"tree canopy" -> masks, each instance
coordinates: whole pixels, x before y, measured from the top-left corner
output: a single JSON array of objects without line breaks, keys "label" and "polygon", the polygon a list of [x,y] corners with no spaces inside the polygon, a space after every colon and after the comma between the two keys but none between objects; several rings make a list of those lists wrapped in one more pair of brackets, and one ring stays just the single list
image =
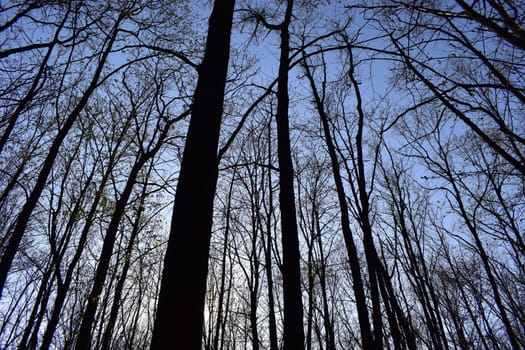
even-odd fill
[{"label": "tree canopy", "polygon": [[1,1],[0,5],[0,349],[297,349],[525,349],[525,1],[423,1],[383,0],[365,1],[247,0],[206,2],[143,0],[103,1]]}]

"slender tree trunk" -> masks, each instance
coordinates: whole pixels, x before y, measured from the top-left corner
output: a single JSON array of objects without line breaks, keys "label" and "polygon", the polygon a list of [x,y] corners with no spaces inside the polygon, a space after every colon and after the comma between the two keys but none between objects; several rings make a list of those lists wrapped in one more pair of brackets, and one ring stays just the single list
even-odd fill
[{"label": "slender tree trunk", "polygon": [[[122,294],[128,271],[131,265],[131,255],[140,230],[141,221],[143,212],[144,212],[145,200],[147,196],[147,188],[149,184],[146,179],[145,185],[144,183],[140,197],[140,201],[138,209],[135,215],[133,226],[125,252],[124,264],[121,275],[116,285],[110,313],[102,339],[102,349],[109,349],[111,339],[117,318],[118,312],[121,303]],[[152,167],[151,165],[145,178],[148,179],[151,173]]]},{"label": "slender tree trunk", "polygon": [[340,209],[341,225],[342,232],[346,247],[352,276],[352,282],[360,328],[361,342],[363,349],[374,349],[373,337],[369,317],[359,259],[350,224],[349,210],[344,187],[335,145],[332,139],[329,124],[329,118],[324,108],[323,102],[317,89],[310,70],[305,61],[304,66],[306,74],[311,86],[314,97],[315,104],[320,117],[324,135],[325,142],[329,153]]},{"label": "slender tree trunk", "polygon": [[317,239],[316,239],[319,251],[320,266],[318,270],[319,280],[323,306],[323,322],[325,330],[326,348],[328,350],[336,350],[335,339],[335,334],[332,321],[330,315],[328,301],[328,297],[326,279],[326,264],[322,238],[321,233],[321,224],[319,216],[319,212],[316,208],[315,213],[316,218],[315,223],[316,225]]},{"label": "slender tree trunk", "polygon": [[[46,350],[50,347],[54,333],[58,324],[63,305],[65,301],[69,288],[73,279],[73,274],[80,259],[89,235],[91,228],[94,223],[94,219],[106,184],[110,177],[112,168],[114,164],[116,155],[119,147],[117,146],[113,151],[108,162],[107,170],[103,175],[96,193],[93,202],[86,218],[84,226],[80,235],[75,253],[69,264],[63,280],[59,274],[60,266],[56,266],[57,280],[57,289],[52,313],[49,319],[42,339],[41,350]],[[123,135],[117,144],[120,145]],[[93,171],[96,170],[94,166]]]},{"label": "slender tree trunk", "polygon": [[[278,350],[277,331],[275,312],[275,305],[273,287],[272,254],[272,246],[273,242],[272,233],[272,219],[274,207],[273,203],[272,176],[272,171],[269,167],[268,172],[268,207],[266,210],[266,240],[264,252],[265,256],[265,269],[267,281],[268,305],[268,321],[270,346],[270,350]],[[272,159],[271,157],[272,153],[271,130],[271,118],[268,124],[268,140],[267,138],[268,146],[268,165],[272,165]]]},{"label": "slender tree trunk", "polygon": [[194,103],[181,166],[173,212],[170,236],[166,253],[156,317],[151,346],[152,350],[165,349],[167,344],[175,343],[182,348],[193,350],[199,350],[201,346],[205,295],[214,198],[218,173],[217,156],[218,141],[222,116],[226,79],[229,57],[230,39],[233,16],[234,0],[215,1],[209,23],[209,27],[205,53],[203,61],[199,67],[199,77],[194,97]]},{"label": "slender tree trunk", "polygon": [[[251,205],[251,214],[252,228],[250,260],[250,280],[249,284],[250,294],[250,323],[252,342],[252,350],[259,350],[259,338],[257,322],[258,321],[257,316],[258,302],[259,304],[258,295],[260,278],[259,257],[257,249],[257,236],[260,220],[260,209],[254,197],[254,192],[250,193]],[[253,191],[258,191],[254,188],[252,179],[250,179]]]},{"label": "slender tree trunk", "polygon": [[359,85],[354,75],[355,71],[355,64],[353,58],[352,46],[347,42],[349,59],[349,69],[348,76],[355,92],[357,115],[357,130],[355,138],[355,154],[352,160],[356,168],[356,174],[357,190],[354,195],[358,213],[358,219],[363,235],[363,243],[367,265],[371,299],[372,305],[372,315],[374,342],[374,347],[377,349],[383,348],[383,324],[381,308],[380,289],[381,278],[380,273],[381,264],[375,246],[372,231],[372,225],[369,218],[370,212],[369,196],[367,186],[364,157],[363,152],[363,138],[365,117]]},{"label": "slender tree trunk", "polygon": [[49,282],[53,271],[52,263],[49,263],[49,266],[44,274],[42,278],[33,309],[27,322],[26,328],[20,341],[17,349],[35,349],[37,340],[36,336],[39,332],[41,321],[45,313],[48,300],[51,292],[52,284]]},{"label": "slender tree trunk", "polygon": [[433,348],[439,350],[444,348],[448,350],[448,344],[446,340],[437,300],[432,282],[429,278],[430,274],[421,248],[421,243],[419,238],[410,235],[410,227],[415,234],[417,230],[421,230],[415,222],[413,218],[409,200],[405,201],[405,197],[401,182],[402,177],[396,167],[392,166],[393,177],[387,173],[383,165],[381,165],[389,193],[393,216],[404,244],[409,266],[406,270],[408,277],[412,276],[412,283],[422,307],[426,322],[433,344]]},{"label": "slender tree trunk", "polygon": [[303,310],[301,285],[300,256],[297,223],[293,179],[293,166],[291,152],[288,109],[289,105],[288,82],[288,72],[290,60],[289,55],[289,27],[292,16],[293,0],[288,0],[284,20],[281,26],[281,49],[280,56],[277,98],[277,111],[276,116],[277,128],[278,155],[280,174],[280,191],[279,195],[281,215],[283,262],[282,270],[283,276],[284,327],[283,332],[284,350],[296,350],[304,347]]},{"label": "slender tree trunk", "polygon": [[75,345],[75,350],[87,350],[91,349],[91,337],[92,325],[95,319],[95,314],[97,309],[109,266],[111,257],[119,226],[134,183],[139,170],[141,170],[137,162],[128,179],[125,190],[115,205],[115,210],[112,216],[111,221],[106,232],[103,245],[92,288],[88,298],[86,307],[82,317],[81,325]]},{"label": "slender tree trunk", "polygon": [[[228,286],[226,294],[226,301],[224,309],[224,320],[222,321],[221,330],[221,335],[219,344],[220,344],[219,350],[223,350],[225,345],[226,339],[226,326],[228,319],[228,317],[231,311],[230,307],[231,303],[232,286],[233,282],[233,278],[229,278],[228,282]],[[232,276],[233,272],[233,264],[230,264],[229,275]],[[235,342],[232,348],[235,349]],[[231,258],[230,256],[230,260],[231,262]]]},{"label": "slender tree trunk", "polygon": [[106,47],[102,54],[96,70],[90,84],[77,105],[68,117],[55,138],[52,143],[47,156],[39,173],[34,187],[22,209],[19,216],[1,260],[0,261],[0,298],[12,263],[17,252],[21,241],[30,218],[44,188],[60,148],[74,123],[86,105],[90,97],[98,85],[99,80],[106,61],[110,53],[118,33],[120,24],[124,17],[124,13],[120,14],[113,27],[112,32],[107,42]]},{"label": "slender tree trunk", "polygon": [[219,343],[221,326],[223,322],[222,320],[223,316],[223,306],[225,293],[226,271],[226,265],[228,248],[229,240],[230,222],[231,208],[231,199],[233,192],[233,185],[236,174],[235,170],[232,175],[232,179],[230,183],[230,187],[228,192],[226,214],[226,219],[223,248],[221,260],[221,273],[219,295],[218,302],[218,306],[217,319],[214,332],[212,350],[219,350]]},{"label": "slender tree trunk", "polygon": [[511,321],[507,313],[507,310],[501,297],[500,290],[495,275],[492,270],[490,259],[485,249],[478,232],[475,221],[470,218],[468,214],[458,186],[451,171],[450,172],[451,167],[447,163],[447,175],[453,189],[453,194],[458,205],[458,210],[474,240],[475,246],[478,249],[476,253],[480,256],[483,267],[487,276],[488,281],[493,293],[494,300],[507,334],[509,342],[514,350],[522,348],[521,344],[519,342],[519,338],[515,332]]},{"label": "slender tree trunk", "polygon": [[[312,337],[313,321],[314,299],[314,273],[313,264],[314,266],[313,257],[313,243],[310,239],[308,243],[307,274],[308,274],[307,281],[307,286],[308,300],[306,320],[305,350],[312,350]],[[311,235],[312,237],[314,233],[312,231]]]},{"label": "slender tree trunk", "polygon": [[75,350],[91,350],[91,334],[93,322],[95,321],[95,315],[99,304],[100,298],[106,279],[120,223],[125,209],[131,194],[139,172],[147,161],[155,156],[168,132],[170,125],[166,124],[155,145],[149,151],[138,156],[131,170],[121,195],[117,201],[109,224],[105,234],[102,249],[98,261],[99,261],[95,275],[94,282],[88,298],[77,339],[75,345]]},{"label": "slender tree trunk", "polygon": [[22,113],[28,104],[33,98],[37,92],[42,79],[45,79],[44,72],[48,65],[48,63],[54,48],[58,42],[60,33],[71,11],[71,3],[69,3],[68,8],[62,20],[58,26],[51,43],[47,50],[47,51],[29,89],[16,108],[8,119],[7,125],[0,139],[0,154],[1,154],[17,122],[19,117]]}]

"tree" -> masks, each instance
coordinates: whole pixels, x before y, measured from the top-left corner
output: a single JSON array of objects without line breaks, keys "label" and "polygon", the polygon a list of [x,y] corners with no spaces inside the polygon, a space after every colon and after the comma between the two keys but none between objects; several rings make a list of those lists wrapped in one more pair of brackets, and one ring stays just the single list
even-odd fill
[{"label": "tree", "polygon": [[[150,349],[161,349],[174,340],[189,349],[200,349],[203,326],[205,293],[208,267],[209,246],[211,234],[213,211],[213,204],[218,173],[217,149],[220,129],[229,56],[231,27],[233,18],[234,0],[223,2],[215,2],[209,21],[208,36],[203,60],[198,69],[199,75],[192,108],[192,113],[181,165],[173,211],[172,224],[165,259],[154,330]],[[199,217],[197,221],[195,215]]]},{"label": "tree", "polygon": [[100,59],[90,83],[86,90],[59,130],[50,147],[49,152],[45,159],[33,189],[26,202],[22,208],[16,222],[15,226],[10,234],[10,238],[0,262],[0,297],[3,289],[12,263],[24,234],[32,213],[43,190],[61,146],[81,111],[83,110],[92,94],[97,87],[104,67],[120,29],[119,28],[126,15],[128,10],[124,9],[117,17],[109,36],[105,39],[103,51],[100,54]]},{"label": "tree", "polygon": [[137,0],[115,1],[5,1],[0,6],[0,276],[0,347],[27,349],[156,349],[168,346],[210,350],[276,349],[520,349],[525,346],[525,274],[524,201],[525,124],[520,122],[525,102],[524,7],[521,2],[448,0],[437,2],[377,0],[371,2],[230,0],[219,2]]},{"label": "tree", "polygon": [[284,309],[284,350],[290,350],[304,347],[303,311],[301,287],[300,254],[295,203],[293,166],[290,143],[288,73],[290,66],[290,27],[294,4],[293,0],[287,0],[283,21],[277,25],[271,24],[259,13],[253,11],[250,15],[255,21],[262,24],[269,30],[279,30],[280,36],[280,51],[277,96],[277,108],[275,117],[277,128],[277,149],[279,169],[279,182],[280,186],[279,199],[281,215],[281,220],[283,260],[282,264]]},{"label": "tree", "polygon": [[303,66],[313,94],[315,106],[320,117],[326,144],[330,158],[335,185],[340,208],[341,226],[349,260],[350,267],[352,272],[353,289],[355,297],[358,316],[360,325],[361,339],[362,345],[365,350],[374,347],[372,332],[370,327],[368,310],[366,302],[360,261],[350,225],[349,211],[339,163],[334,142],[333,142],[329,124],[329,120],[322,96],[326,96],[326,91],[318,91],[315,81],[308,63],[303,54]]}]

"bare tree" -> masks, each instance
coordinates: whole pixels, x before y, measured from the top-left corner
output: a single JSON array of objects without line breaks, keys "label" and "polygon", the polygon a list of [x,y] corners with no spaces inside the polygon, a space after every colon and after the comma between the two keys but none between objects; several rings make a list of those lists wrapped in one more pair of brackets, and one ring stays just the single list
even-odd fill
[{"label": "bare tree", "polygon": [[[235,1],[231,0],[224,3],[215,2],[209,23],[208,36],[204,57],[199,69],[199,78],[194,96],[191,119],[182,161],[173,211],[172,224],[165,261],[151,349],[162,349],[175,338],[179,344],[183,344],[189,349],[200,349],[203,328],[204,306],[213,210],[213,202],[218,173],[217,164],[217,152],[223,105],[230,46],[230,38],[234,5]],[[194,215],[198,215],[201,219],[195,220]]]}]

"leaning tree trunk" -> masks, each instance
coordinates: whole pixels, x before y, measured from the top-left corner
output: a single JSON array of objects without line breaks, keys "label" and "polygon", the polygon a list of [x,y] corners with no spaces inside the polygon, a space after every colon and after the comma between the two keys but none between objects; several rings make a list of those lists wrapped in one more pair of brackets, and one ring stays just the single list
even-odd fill
[{"label": "leaning tree trunk", "polygon": [[88,87],[76,106],[69,115],[58,132],[50,147],[49,151],[45,159],[34,186],[19,214],[14,228],[0,262],[0,298],[6,281],[8,274],[33,212],[44,189],[62,144],[79,115],[87,104],[89,99],[98,86],[101,75],[106,62],[118,34],[120,25],[124,17],[124,13],[121,13],[115,23],[106,43],[106,47],[101,54],[98,65],[91,81]]},{"label": "leaning tree trunk", "polygon": [[203,61],[199,67],[199,77],[194,97],[193,109],[181,166],[174,205],[170,235],[165,259],[159,298],[151,345],[151,349],[165,349],[167,344],[176,344],[182,348],[193,350],[199,350],[201,346],[205,295],[214,198],[218,174],[217,159],[217,152],[224,98],[224,94],[229,56],[230,38],[235,0],[216,1],[209,22],[209,27],[205,53]]},{"label": "leaning tree trunk", "polygon": [[98,263],[93,282],[83,314],[80,327],[75,344],[75,350],[88,350],[92,348],[92,328],[109,269],[111,260],[121,221],[125,213],[125,210],[140,171],[146,162],[154,157],[162,144],[170,125],[166,125],[155,146],[147,152],[141,154],[137,157],[128,177],[120,198],[116,201],[114,210],[109,224],[104,237],[102,249],[98,258]]},{"label": "leaning tree trunk", "polygon": [[355,242],[353,233],[350,226],[349,210],[338,159],[335,145],[331,135],[329,124],[329,117],[326,112],[324,104],[316,86],[313,76],[304,56],[303,55],[305,75],[308,79],[314,96],[314,100],[321,122],[325,140],[331,162],[333,177],[337,193],[340,210],[341,230],[347,251],[352,277],[352,283],[360,329],[361,343],[363,349],[374,349],[374,343],[372,331],[370,324],[369,316],[362,274],[360,264],[360,260]]}]

